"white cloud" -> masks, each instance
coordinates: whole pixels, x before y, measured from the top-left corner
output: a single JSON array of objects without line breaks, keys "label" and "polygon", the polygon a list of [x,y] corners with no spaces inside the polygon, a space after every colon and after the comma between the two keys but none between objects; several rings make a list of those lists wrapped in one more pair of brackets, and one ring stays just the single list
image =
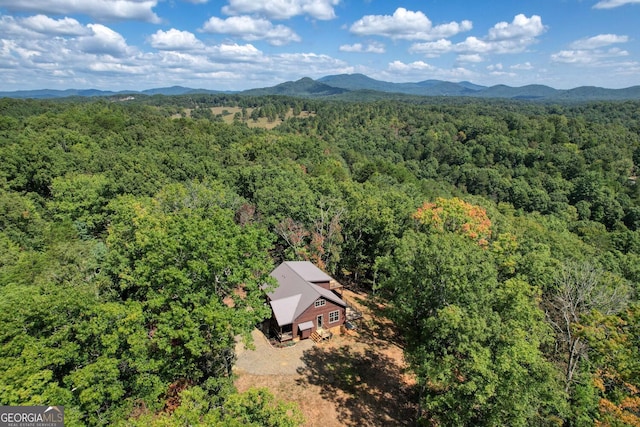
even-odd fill
[{"label": "white cloud", "polygon": [[432,42],[416,43],[412,45],[409,49],[409,53],[419,53],[424,54],[431,57],[439,56],[446,53],[450,52],[454,50],[454,44],[449,40],[442,39]]},{"label": "white cloud", "polygon": [[22,18],[17,18],[6,16],[0,16],[0,38],[19,40],[32,39],[47,39],[53,37],[58,37],[88,35],[94,34],[91,29],[82,25],[77,20],[70,18],[65,18],[57,20],[41,15]]},{"label": "white cloud", "polygon": [[334,7],[340,3],[340,0],[264,0],[260,1],[252,0],[229,0],[229,4],[222,8],[223,13],[230,15],[236,15],[251,14],[262,15],[272,19],[288,19],[295,16],[302,15],[307,15],[320,20],[330,20],[336,18]]},{"label": "white cloud", "polygon": [[106,74],[122,74],[127,76],[144,74],[148,72],[148,67],[140,66],[122,63],[117,61],[111,61],[109,57],[101,57],[98,61],[89,63],[87,66],[88,70],[95,72]]},{"label": "white cloud", "polygon": [[[486,68],[489,72],[489,76],[490,75],[494,77],[500,77],[502,78],[507,77],[512,78],[517,76],[517,74],[512,72],[504,71],[505,66],[501,63],[497,63],[495,64],[491,64],[486,67]],[[512,68],[514,67],[509,67]]]},{"label": "white cloud", "polygon": [[492,28],[489,31],[487,39],[491,41],[499,41],[517,39],[531,39],[540,35],[546,31],[545,27],[542,23],[541,17],[537,15],[533,15],[529,18],[522,14],[516,15],[511,23],[503,22],[499,22]]},{"label": "white cloud", "polygon": [[437,67],[422,61],[417,61],[409,63],[405,63],[400,61],[394,61],[389,64],[386,72],[379,74],[378,79],[396,81],[400,80],[409,81],[420,81],[426,78],[431,79],[439,79],[451,81],[469,80],[473,79],[477,74],[463,67],[457,67],[445,69]]},{"label": "white cloud", "polygon": [[473,37],[468,37],[466,40],[455,45],[455,51],[465,53],[499,54],[510,54],[524,52],[531,44],[535,43],[536,39],[516,39],[500,40],[496,41],[492,40],[484,40]]},{"label": "white cloud", "polygon": [[120,34],[101,24],[88,24],[88,28],[91,28],[93,34],[88,36],[82,36],[77,39],[77,45],[80,51],[87,53],[111,55],[117,57],[128,55],[130,50],[125,40]]},{"label": "white cloud", "polygon": [[42,14],[67,15],[76,14],[82,14],[87,15],[100,22],[107,21],[114,21],[135,20],[159,23],[160,19],[152,10],[157,4],[159,0],[49,0],[45,1],[39,0],[0,0],[0,6],[10,11],[31,12]]},{"label": "white cloud", "polygon": [[449,37],[453,36],[462,32],[470,31],[473,27],[472,21],[465,20],[459,23],[451,21],[450,23],[438,25],[434,27],[430,34],[430,39],[435,39],[441,37]]},{"label": "white cloud", "polygon": [[[333,69],[345,68],[347,64],[339,60],[326,55],[313,53],[284,53],[279,55],[276,55],[272,58],[281,64],[299,67],[305,67],[309,66],[316,67],[327,67]],[[310,70],[312,74],[316,74],[316,71]],[[303,75],[307,75],[310,73],[303,73]]]},{"label": "white cloud", "polygon": [[77,20],[66,17],[58,20],[42,15],[38,15],[20,19],[19,21],[22,27],[26,28],[35,32],[48,35],[69,36],[78,36],[90,34],[90,30],[86,27],[82,26]]},{"label": "white cloud", "polygon": [[606,49],[602,49],[613,44],[624,43],[629,41],[629,37],[612,34],[602,34],[596,36],[575,41],[569,45],[570,49],[560,51],[551,55],[551,61],[559,63],[586,65],[592,66],[615,65],[610,60],[614,58],[619,58],[628,56],[629,52],[619,48],[613,47]]},{"label": "white cloud", "polygon": [[377,42],[372,42],[365,45],[360,43],[356,43],[351,45],[340,45],[339,50],[343,52],[366,53],[374,53],[378,54],[385,53],[385,45]]},{"label": "white cloud", "polygon": [[481,39],[475,36],[469,36],[463,41],[455,44],[444,38],[434,42],[416,43],[409,48],[409,53],[420,53],[429,57],[433,57],[452,52],[460,54],[459,59],[476,62],[480,59],[479,55],[498,54],[511,54],[525,51],[529,46],[537,42],[536,37],[547,31],[539,16],[533,15],[530,19],[519,13],[511,23],[501,22],[490,29],[487,36]]},{"label": "white cloud", "polygon": [[204,47],[203,43],[197,39],[193,33],[186,31],[181,31],[173,28],[167,31],[159,30],[148,38],[148,42],[155,48],[161,50],[175,50],[180,51],[200,49]]},{"label": "white cloud", "polygon": [[410,63],[404,63],[398,60],[389,63],[388,69],[391,71],[403,72],[412,71],[431,71],[436,69],[436,67],[422,61],[417,61]]},{"label": "white cloud", "polygon": [[608,9],[615,8],[629,4],[640,4],[640,0],[601,0],[592,7],[598,9]]},{"label": "white cloud", "polygon": [[309,0],[302,3],[302,9],[304,12],[306,14],[317,19],[324,20],[330,20],[336,18],[336,15],[333,6],[337,6],[340,2],[340,0]]},{"label": "white cloud", "polygon": [[596,49],[613,44],[620,43],[625,43],[629,41],[628,36],[623,36],[612,34],[602,34],[588,38],[581,39],[573,42],[570,46],[573,49]]},{"label": "white cloud", "polygon": [[629,55],[627,51],[616,48],[612,48],[607,50],[564,50],[551,55],[551,60],[554,62],[562,63],[583,65],[600,66],[608,64],[607,60],[611,58],[616,58],[625,57]]},{"label": "white cloud", "polygon": [[210,62],[206,56],[207,55],[193,53],[184,51],[161,51],[151,57],[156,64],[157,67],[156,72],[162,72],[180,75],[190,72],[194,73],[210,69]]},{"label": "white cloud", "polygon": [[593,61],[593,57],[591,55],[589,51],[583,50],[563,50],[558,52],[551,55],[552,61],[557,62],[572,64],[579,63],[589,63]]},{"label": "white cloud", "polygon": [[11,16],[0,16],[0,39],[5,39],[6,41],[20,39],[29,39],[48,38],[49,35],[38,33],[25,27],[19,19],[17,20]]},{"label": "white cloud", "polygon": [[376,42],[372,42],[367,45],[366,52],[369,53],[374,53],[381,54],[386,52],[386,49],[384,44]]},{"label": "white cloud", "polygon": [[[140,89],[165,85],[179,85],[231,90],[274,85],[286,80],[298,80],[302,75],[316,78],[330,74],[354,73],[356,69],[345,62],[329,56],[312,53],[266,54],[251,44],[227,42],[213,45],[206,45],[190,32],[174,29],[154,32],[146,41],[158,50],[145,52],[129,45],[123,36],[102,24],[77,25],[71,20],[28,20],[29,26],[40,31],[50,31],[48,35],[38,33],[24,26],[18,17],[0,16],[0,67],[2,71],[2,88],[8,90],[14,89],[57,88]],[[366,49],[374,50],[378,45],[371,43]],[[55,35],[54,32],[67,34]]]},{"label": "white cloud", "polygon": [[359,53],[360,52],[364,52],[364,46],[360,43],[354,43],[356,44],[348,45],[341,45],[339,48],[340,51],[347,52],[355,52]]},{"label": "white cloud", "polygon": [[3,68],[9,70],[18,66],[19,65],[13,54],[16,50],[15,43],[7,40],[0,39],[0,69]]},{"label": "white cloud", "polygon": [[211,46],[202,51],[172,51],[168,50],[159,52],[157,57],[151,56],[149,60],[150,63],[160,58],[160,66],[175,69],[180,69],[196,71],[211,71],[212,68],[216,70],[220,68],[223,63],[226,68],[231,64],[242,64],[245,68],[249,63],[257,64],[262,63],[266,60],[263,52],[250,44],[243,45],[232,43],[223,43],[223,44]]},{"label": "white cloud", "polygon": [[434,26],[428,17],[421,11],[414,12],[401,7],[396,10],[393,15],[367,15],[352,24],[350,28],[351,33],[362,36],[371,35],[385,36],[394,39],[419,40],[434,40],[440,38],[453,36],[461,32],[468,31],[473,27],[471,21],[465,20],[459,23],[455,22]]},{"label": "white cloud", "polygon": [[36,58],[46,51],[45,47],[40,45],[39,43],[31,43],[19,44],[14,41],[2,40],[3,44],[1,52],[5,61],[11,62],[17,65],[24,62],[29,62]]},{"label": "white cloud", "polygon": [[226,43],[221,45],[213,46],[207,50],[207,55],[209,58],[224,59],[241,62],[255,62],[263,59],[263,54],[261,51],[251,44],[241,45],[234,43],[232,44]]},{"label": "white cloud", "polygon": [[477,53],[486,53],[497,50],[496,49],[497,44],[480,39],[474,36],[470,36],[465,39],[465,41],[458,43],[454,46],[454,51],[458,52]]},{"label": "white cloud", "polygon": [[274,26],[271,22],[265,19],[255,18],[248,16],[235,16],[225,19],[221,19],[217,17],[211,17],[203,26],[202,31],[210,33],[225,34],[239,37],[247,41],[264,40],[273,45],[279,46],[287,44],[291,42],[299,42],[301,39],[292,29],[283,25],[278,25]]},{"label": "white cloud", "polygon": [[484,59],[481,55],[477,54],[460,54],[462,55],[458,55],[457,60],[461,62],[469,62],[476,63],[484,61]]},{"label": "white cloud", "polygon": [[490,71],[489,75],[496,77],[516,77],[517,75],[516,73],[504,71],[496,70],[492,71]]},{"label": "white cloud", "polygon": [[531,70],[534,68],[530,62],[524,62],[526,63],[516,64],[509,67],[510,69],[526,71]]}]

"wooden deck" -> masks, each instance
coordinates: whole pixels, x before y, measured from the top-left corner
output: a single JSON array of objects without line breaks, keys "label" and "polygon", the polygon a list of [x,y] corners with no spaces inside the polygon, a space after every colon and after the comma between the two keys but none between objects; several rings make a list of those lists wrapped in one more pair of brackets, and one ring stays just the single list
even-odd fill
[{"label": "wooden deck", "polygon": [[347,303],[346,312],[346,320],[349,321],[353,321],[358,319],[362,317],[363,316],[362,312],[358,310],[354,304],[348,299],[343,297],[342,299]]},{"label": "wooden deck", "polygon": [[332,290],[342,289],[343,287],[344,286],[334,279],[329,282],[329,289]]}]

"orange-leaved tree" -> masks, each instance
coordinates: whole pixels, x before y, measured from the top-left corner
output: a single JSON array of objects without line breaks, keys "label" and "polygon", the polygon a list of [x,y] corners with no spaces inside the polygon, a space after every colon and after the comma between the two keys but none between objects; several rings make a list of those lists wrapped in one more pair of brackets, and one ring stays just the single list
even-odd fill
[{"label": "orange-leaved tree", "polygon": [[426,202],[412,215],[419,225],[429,230],[442,232],[444,231],[453,232],[461,235],[466,236],[475,241],[482,247],[487,247],[491,234],[491,222],[484,208],[469,203],[456,197],[448,199],[444,198],[438,198],[433,202]]}]

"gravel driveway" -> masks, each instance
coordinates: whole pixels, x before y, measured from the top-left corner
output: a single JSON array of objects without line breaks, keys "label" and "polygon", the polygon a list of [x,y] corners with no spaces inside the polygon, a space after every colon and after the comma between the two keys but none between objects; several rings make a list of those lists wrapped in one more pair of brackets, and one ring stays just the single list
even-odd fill
[{"label": "gravel driveway", "polygon": [[311,339],[298,341],[294,346],[283,348],[275,348],[270,345],[263,333],[256,328],[252,333],[255,350],[246,349],[241,340],[236,346],[237,360],[234,369],[254,375],[296,375],[298,368],[305,368],[305,363],[301,360],[304,351],[313,347],[314,343]]}]

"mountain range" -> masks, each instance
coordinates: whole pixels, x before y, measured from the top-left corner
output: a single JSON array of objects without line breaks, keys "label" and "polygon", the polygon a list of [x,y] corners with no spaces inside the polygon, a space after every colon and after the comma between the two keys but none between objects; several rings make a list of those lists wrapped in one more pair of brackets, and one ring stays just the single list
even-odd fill
[{"label": "mountain range", "polygon": [[272,95],[283,95],[295,97],[304,97],[342,99],[371,99],[408,96],[421,97],[460,97],[493,98],[539,101],[584,101],[607,100],[640,100],[640,85],[621,89],[610,89],[598,87],[584,86],[566,90],[561,90],[543,85],[530,85],[515,87],[505,85],[483,86],[464,81],[454,82],[439,80],[427,80],[411,83],[396,83],[376,80],[362,74],[341,74],[326,76],[316,80],[306,77],[299,80],[286,82],[270,87],[251,89],[238,92],[208,90],[176,86],[138,91],[122,91],[116,92],[93,89],[78,90],[74,89],[62,90],[28,90],[8,92],[0,92],[0,97],[19,98],[52,98],[137,95],[161,95],[210,94],[223,93],[253,96]]}]

